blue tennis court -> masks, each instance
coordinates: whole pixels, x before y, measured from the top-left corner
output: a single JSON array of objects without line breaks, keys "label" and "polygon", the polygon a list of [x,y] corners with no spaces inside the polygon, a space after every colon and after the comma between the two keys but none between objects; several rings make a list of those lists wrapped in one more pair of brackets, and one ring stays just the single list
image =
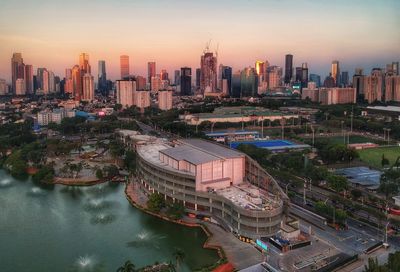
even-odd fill
[{"label": "blue tennis court", "polygon": [[283,140],[258,140],[256,141],[248,141],[232,142],[230,145],[231,147],[235,149],[241,144],[250,144],[260,148],[268,148],[266,149],[273,147],[285,147],[295,145],[295,144],[289,141]]}]

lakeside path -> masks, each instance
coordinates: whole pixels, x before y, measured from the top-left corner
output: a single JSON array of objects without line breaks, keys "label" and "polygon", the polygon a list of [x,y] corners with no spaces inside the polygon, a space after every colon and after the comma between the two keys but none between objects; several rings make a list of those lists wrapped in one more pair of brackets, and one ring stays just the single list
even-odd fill
[{"label": "lakeside path", "polygon": [[106,181],[104,180],[100,180],[96,177],[91,177],[73,178],[69,178],[55,177],[53,183],[56,184],[60,184],[70,186],[85,186],[98,184]]},{"label": "lakeside path", "polygon": [[185,217],[181,220],[176,221],[161,215],[153,213],[147,210],[147,198],[141,191],[138,184],[134,182],[131,182],[126,185],[125,193],[127,198],[132,205],[154,216],[156,216],[162,219],[184,225],[190,227],[200,227],[204,230],[208,237],[208,238],[203,247],[217,250],[219,255],[222,258],[225,254],[228,262],[232,263],[236,270],[240,270],[259,263],[263,261],[263,256],[253,245],[243,242],[238,239],[231,233],[226,231],[218,225],[212,223],[200,221],[196,219]]}]

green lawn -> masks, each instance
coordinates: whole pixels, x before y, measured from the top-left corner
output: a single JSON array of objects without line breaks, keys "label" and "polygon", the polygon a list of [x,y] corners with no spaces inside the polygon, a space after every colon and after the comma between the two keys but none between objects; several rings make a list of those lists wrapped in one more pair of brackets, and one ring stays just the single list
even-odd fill
[{"label": "green lawn", "polygon": [[[382,144],[383,141],[378,140],[369,138],[367,137],[357,135],[353,135],[349,137],[350,144],[357,143],[365,143],[369,142],[373,143]],[[342,136],[336,136],[334,137],[330,137],[329,139],[334,143],[339,144],[343,144],[344,142],[344,140]],[[346,140],[347,142],[347,139]]]},{"label": "green lawn", "polygon": [[377,168],[381,168],[382,167],[381,163],[382,157],[383,154],[389,161],[391,165],[395,162],[398,156],[400,156],[400,147],[380,147],[378,148],[374,148],[366,149],[358,151],[361,160],[366,163],[373,167]]}]

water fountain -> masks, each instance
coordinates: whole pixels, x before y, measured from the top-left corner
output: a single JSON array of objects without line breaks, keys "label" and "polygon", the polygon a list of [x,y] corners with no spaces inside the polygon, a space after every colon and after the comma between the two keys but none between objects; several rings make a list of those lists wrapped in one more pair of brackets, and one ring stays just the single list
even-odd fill
[{"label": "water fountain", "polygon": [[145,230],[142,231],[136,235],[137,239],[126,243],[127,247],[152,247],[158,249],[160,248],[160,240],[166,238],[166,236],[162,235],[156,235],[149,232]]},{"label": "water fountain", "polygon": [[84,209],[87,211],[98,211],[103,210],[107,208],[110,208],[114,203],[111,201],[106,200],[102,198],[98,199],[90,199],[86,205],[85,203]]},{"label": "water fountain", "polygon": [[0,188],[4,188],[12,186],[12,180],[10,179],[4,179],[0,181]]},{"label": "water fountain", "polygon": [[38,187],[35,187],[31,188],[31,190],[27,192],[28,195],[33,196],[40,196],[44,195],[44,190]]},{"label": "water fountain", "polygon": [[114,221],[115,220],[115,216],[111,214],[107,214],[101,213],[99,214],[98,214],[91,219],[91,223],[94,224],[108,224]]}]

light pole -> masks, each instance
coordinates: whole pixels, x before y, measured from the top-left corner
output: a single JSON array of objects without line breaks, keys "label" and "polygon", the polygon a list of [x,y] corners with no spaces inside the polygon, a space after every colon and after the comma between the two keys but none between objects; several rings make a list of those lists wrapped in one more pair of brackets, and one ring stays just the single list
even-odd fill
[{"label": "light pole", "polygon": [[315,131],[313,126],[311,125],[310,125],[312,132],[312,144],[314,148],[315,135]]},{"label": "light pole", "polygon": [[391,129],[389,127],[387,130],[387,140],[388,144],[387,142],[388,146],[390,143],[390,133]]},{"label": "light pole", "polygon": [[341,127],[342,135],[344,139],[344,144],[346,144],[346,141],[344,129],[344,122],[342,119],[341,123]]}]

